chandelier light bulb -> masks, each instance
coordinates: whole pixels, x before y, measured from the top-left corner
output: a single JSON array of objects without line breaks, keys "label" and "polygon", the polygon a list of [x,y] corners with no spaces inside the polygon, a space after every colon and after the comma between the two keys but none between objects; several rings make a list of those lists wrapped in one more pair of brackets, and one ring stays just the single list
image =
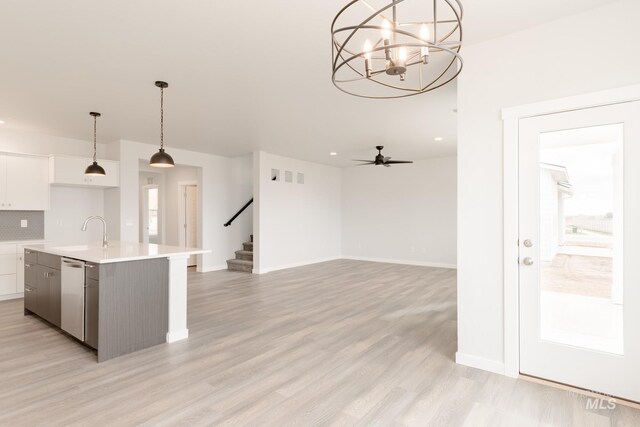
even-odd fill
[{"label": "chandelier light bulb", "polygon": [[389,40],[391,36],[391,24],[387,19],[383,19],[382,24],[383,30],[382,28],[381,34],[382,32],[382,38],[385,40]]},{"label": "chandelier light bulb", "polygon": [[[422,24],[419,35],[423,42],[427,42],[430,38],[430,34],[428,26],[426,24]],[[428,63],[429,55],[430,55],[429,48],[428,46],[425,46],[421,47],[421,56],[424,64]]]},{"label": "chandelier light bulb", "polygon": [[365,54],[364,55],[366,60],[371,60],[372,54],[372,46],[371,42],[367,39],[364,44],[364,48],[363,49]]},{"label": "chandelier light bulb", "polygon": [[430,32],[428,27],[426,24],[422,24],[421,29],[420,27],[420,32],[419,34],[421,39],[426,42],[427,41],[429,41],[430,37]]},{"label": "chandelier light bulb", "polygon": [[407,60],[407,49],[404,47],[400,47],[398,53],[398,59],[403,62]]}]

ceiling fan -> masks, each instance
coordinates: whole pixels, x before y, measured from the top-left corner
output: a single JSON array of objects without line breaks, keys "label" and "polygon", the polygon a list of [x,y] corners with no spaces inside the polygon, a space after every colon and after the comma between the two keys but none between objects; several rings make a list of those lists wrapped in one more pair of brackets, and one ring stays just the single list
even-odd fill
[{"label": "ceiling fan", "polygon": [[391,160],[391,157],[386,157],[382,155],[381,150],[385,147],[381,146],[376,146],[376,148],[379,152],[373,161],[355,159],[353,161],[364,162],[357,166],[364,165],[381,165],[389,168],[392,164],[402,164],[413,163],[413,161]]}]

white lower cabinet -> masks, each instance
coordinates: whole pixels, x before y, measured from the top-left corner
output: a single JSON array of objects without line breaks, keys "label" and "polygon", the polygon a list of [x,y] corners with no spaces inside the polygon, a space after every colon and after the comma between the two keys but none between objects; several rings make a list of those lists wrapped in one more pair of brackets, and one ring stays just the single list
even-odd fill
[{"label": "white lower cabinet", "polygon": [[25,279],[24,275],[25,271],[24,244],[42,243],[44,241],[34,241],[32,242],[8,243],[0,244],[0,300],[19,298],[23,296],[25,285]]},{"label": "white lower cabinet", "polygon": [[8,295],[16,293],[16,278],[15,274],[11,275],[0,275],[0,295]]},{"label": "white lower cabinet", "polygon": [[16,256],[16,293],[20,294],[24,292],[25,279],[24,274],[25,274],[24,267],[25,262],[24,261],[24,252],[19,245],[19,252]]}]

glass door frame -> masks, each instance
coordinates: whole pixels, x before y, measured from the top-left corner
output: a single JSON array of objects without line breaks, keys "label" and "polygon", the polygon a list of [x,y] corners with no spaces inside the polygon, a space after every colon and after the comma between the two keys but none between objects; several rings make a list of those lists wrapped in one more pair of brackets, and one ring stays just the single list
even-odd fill
[{"label": "glass door frame", "polygon": [[516,378],[520,375],[520,349],[519,270],[519,196],[519,123],[522,119],[564,112],[636,101],[640,101],[640,84],[620,88],[503,109],[502,113],[503,125],[503,272],[504,366],[504,375]]}]

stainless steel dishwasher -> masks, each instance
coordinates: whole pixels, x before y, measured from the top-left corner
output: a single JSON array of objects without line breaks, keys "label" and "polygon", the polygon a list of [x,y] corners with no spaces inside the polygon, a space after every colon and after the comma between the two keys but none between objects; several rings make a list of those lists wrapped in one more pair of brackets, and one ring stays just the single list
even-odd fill
[{"label": "stainless steel dishwasher", "polygon": [[67,258],[62,258],[61,267],[61,328],[71,335],[82,341],[85,341],[85,262]]}]

